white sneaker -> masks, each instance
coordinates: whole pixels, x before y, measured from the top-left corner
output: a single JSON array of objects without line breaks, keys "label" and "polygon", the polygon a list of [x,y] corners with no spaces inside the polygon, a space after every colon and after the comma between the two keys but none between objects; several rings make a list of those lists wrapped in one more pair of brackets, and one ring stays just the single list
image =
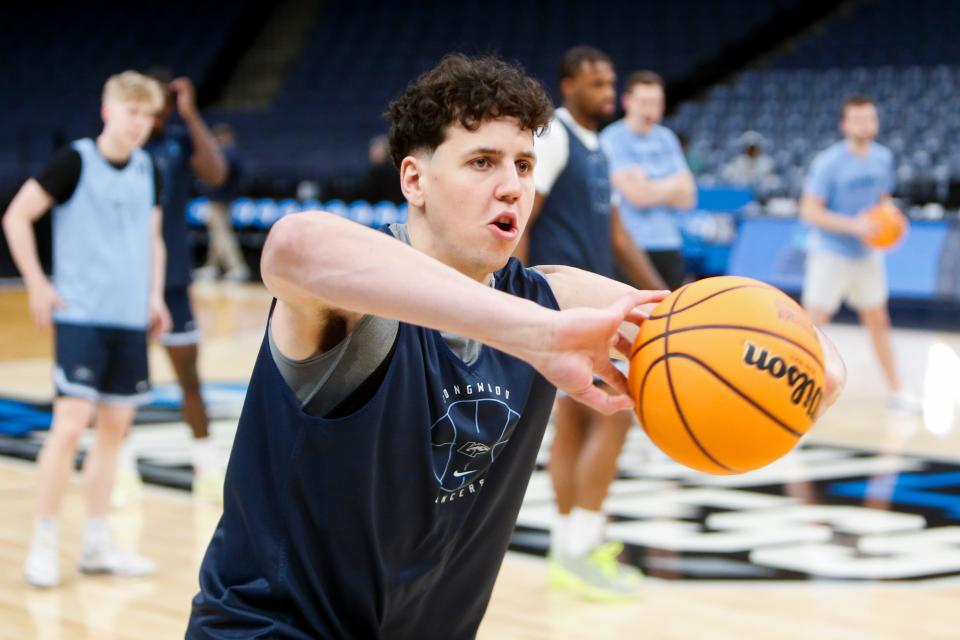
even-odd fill
[{"label": "white sneaker", "polygon": [[245,282],[250,279],[250,270],[246,267],[238,267],[226,271],[224,275],[224,280],[231,282]]},{"label": "white sneaker", "polygon": [[35,587],[48,588],[58,586],[61,581],[58,552],[56,547],[44,545],[32,544],[25,563],[24,576],[27,582]]},{"label": "white sneaker", "polygon": [[86,547],[82,550],[77,562],[78,569],[84,574],[108,574],[126,577],[147,576],[156,572],[155,562],[134,553],[116,548],[112,542],[95,548]]},{"label": "white sneaker", "polygon": [[914,414],[922,414],[923,410],[923,403],[921,399],[917,397],[901,391],[901,392],[889,395],[887,399],[887,408],[893,411]]},{"label": "white sneaker", "polygon": [[203,266],[193,270],[192,275],[194,280],[199,281],[215,281],[219,273],[219,269],[215,266]]}]

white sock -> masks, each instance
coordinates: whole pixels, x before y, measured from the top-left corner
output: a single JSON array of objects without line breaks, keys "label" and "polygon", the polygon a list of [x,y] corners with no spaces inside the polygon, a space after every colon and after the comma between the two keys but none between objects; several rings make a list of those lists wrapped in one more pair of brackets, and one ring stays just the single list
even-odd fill
[{"label": "white sock", "polygon": [[568,532],[565,543],[565,549],[567,554],[574,557],[581,557],[599,545],[603,543],[606,518],[605,513],[576,507],[571,511]]},{"label": "white sock", "polygon": [[191,443],[191,460],[195,475],[215,468],[217,464],[216,460],[217,456],[217,451],[211,438],[208,437],[204,438],[194,438]]},{"label": "white sock", "polygon": [[109,523],[107,517],[87,517],[85,524],[84,539],[83,546],[86,548],[100,548],[110,543],[112,537]]},{"label": "white sock", "polygon": [[58,544],[58,518],[55,516],[39,516],[35,518],[32,545],[40,547],[55,548]]},{"label": "white sock", "polygon": [[568,536],[570,515],[557,513],[555,516],[551,529],[550,542],[550,555],[555,556],[565,553],[565,542]]}]

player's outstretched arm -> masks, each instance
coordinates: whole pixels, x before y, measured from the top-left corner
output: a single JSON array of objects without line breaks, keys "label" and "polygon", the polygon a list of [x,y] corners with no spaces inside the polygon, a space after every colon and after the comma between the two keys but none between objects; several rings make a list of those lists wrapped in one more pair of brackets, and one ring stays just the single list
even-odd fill
[{"label": "player's outstretched arm", "polygon": [[315,340],[330,317],[348,314],[372,314],[470,337],[529,362],[555,385],[600,411],[611,412],[631,406],[625,395],[609,395],[592,386],[594,372],[621,392],[625,387],[624,377],[609,364],[609,346],[618,340],[618,327],[647,298],[632,291],[604,309],[583,308],[557,312],[474,281],[448,266],[386,235],[326,213],[311,212],[286,216],[273,227],[264,248],[261,269],[266,286],[279,299],[274,317],[283,316],[286,320],[273,326],[273,335],[281,349],[302,340]]},{"label": "player's outstretched arm", "polygon": [[659,301],[669,294],[668,290],[641,291],[621,282],[595,274],[591,272],[563,265],[542,265],[537,268],[544,273],[559,304],[561,309],[570,309],[579,307],[604,308],[629,295],[636,295],[642,298],[641,305],[634,309],[620,330],[629,341],[634,338],[640,324]]}]

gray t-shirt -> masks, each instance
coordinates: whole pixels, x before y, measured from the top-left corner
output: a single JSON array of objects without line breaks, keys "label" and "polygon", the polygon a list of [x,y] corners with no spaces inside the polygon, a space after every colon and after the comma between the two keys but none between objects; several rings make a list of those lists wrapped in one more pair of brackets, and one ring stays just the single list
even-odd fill
[{"label": "gray t-shirt", "polygon": [[[395,320],[372,315],[365,315],[357,323],[353,330],[337,345],[326,352],[300,360],[290,359],[283,355],[277,347],[272,336],[272,332],[268,332],[271,354],[284,380],[294,392],[305,412],[317,416],[325,416],[353,393],[384,361],[391,351],[398,332],[399,323]],[[447,333],[441,334],[453,352],[468,365],[474,363],[479,356],[482,344],[475,340]],[[409,237],[405,224],[392,224],[389,231],[398,239],[410,245]]]}]

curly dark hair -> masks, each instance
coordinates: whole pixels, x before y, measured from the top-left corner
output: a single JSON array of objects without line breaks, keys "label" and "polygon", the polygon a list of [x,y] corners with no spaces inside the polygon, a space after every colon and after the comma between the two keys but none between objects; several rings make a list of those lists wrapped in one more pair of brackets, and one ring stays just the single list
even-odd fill
[{"label": "curly dark hair", "polygon": [[398,99],[390,103],[386,116],[390,124],[389,137],[391,155],[398,168],[405,156],[420,150],[434,151],[444,140],[447,126],[457,122],[469,131],[475,131],[484,121],[502,117],[515,117],[523,130],[529,130],[539,136],[552,116],[552,105],[540,82],[527,74],[520,68],[493,56],[471,57],[461,54],[448,54],[434,67],[412,82]]}]

